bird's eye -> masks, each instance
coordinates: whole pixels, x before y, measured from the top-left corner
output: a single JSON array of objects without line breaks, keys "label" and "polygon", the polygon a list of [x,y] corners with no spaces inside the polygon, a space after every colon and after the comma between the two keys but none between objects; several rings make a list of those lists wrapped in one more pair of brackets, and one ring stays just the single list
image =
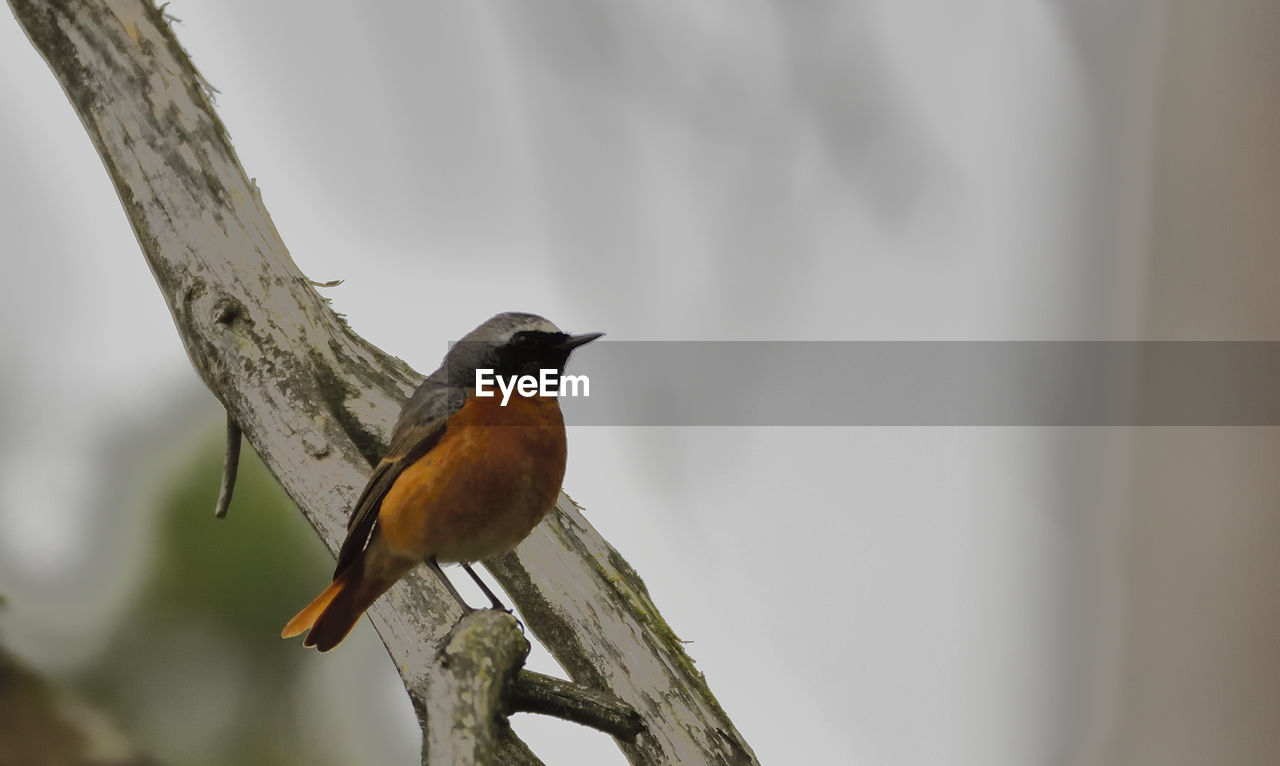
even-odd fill
[{"label": "bird's eye", "polygon": [[514,345],[523,346],[527,346],[531,344],[533,340],[533,336],[529,333],[525,331],[517,333],[512,337],[511,341]]}]

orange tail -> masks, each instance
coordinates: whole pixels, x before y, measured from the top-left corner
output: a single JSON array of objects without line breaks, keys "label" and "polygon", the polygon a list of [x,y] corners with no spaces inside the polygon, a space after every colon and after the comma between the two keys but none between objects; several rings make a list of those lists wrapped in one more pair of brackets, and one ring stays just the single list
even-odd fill
[{"label": "orange tail", "polygon": [[331,649],[344,639],[362,615],[384,591],[391,587],[403,571],[392,577],[366,577],[363,557],[347,567],[337,579],[287,624],[281,634],[282,638],[290,638],[309,630],[303,646],[314,646],[321,652]]}]

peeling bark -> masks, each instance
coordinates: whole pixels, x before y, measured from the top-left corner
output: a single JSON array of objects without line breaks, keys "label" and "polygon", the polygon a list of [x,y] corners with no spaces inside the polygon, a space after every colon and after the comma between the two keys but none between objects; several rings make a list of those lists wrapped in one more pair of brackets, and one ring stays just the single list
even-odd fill
[{"label": "peeling bark", "polygon": [[[9,0],[17,18],[62,85],[100,155],[171,313],[193,366],[330,549],[341,545],[347,512],[383,449],[398,409],[422,376],[352,333],[292,261],[254,185],[240,165],[200,77],[158,9],[138,0]],[[640,579],[564,494],[556,510],[515,553],[487,563],[519,607],[529,626],[578,683],[614,693],[639,714],[642,731],[618,743],[632,764],[750,764],[756,759],[647,595]],[[440,687],[436,657],[461,611],[424,567],[393,588],[369,613],[421,718],[434,709],[431,690]],[[522,743],[507,734],[500,759],[508,763],[537,763]]]}]

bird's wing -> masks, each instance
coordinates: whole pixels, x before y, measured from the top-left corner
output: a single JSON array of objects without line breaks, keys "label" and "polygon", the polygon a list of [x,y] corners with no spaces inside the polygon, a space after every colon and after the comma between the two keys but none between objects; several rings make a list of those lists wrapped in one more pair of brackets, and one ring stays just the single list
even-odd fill
[{"label": "bird's wing", "polygon": [[446,428],[449,416],[461,406],[444,386],[432,386],[429,381],[423,385],[406,405],[395,427],[387,453],[374,469],[349,518],[347,536],[339,552],[334,575],[335,579],[355,560],[368,543],[374,531],[382,501],[403,470],[411,465],[438,443]]}]

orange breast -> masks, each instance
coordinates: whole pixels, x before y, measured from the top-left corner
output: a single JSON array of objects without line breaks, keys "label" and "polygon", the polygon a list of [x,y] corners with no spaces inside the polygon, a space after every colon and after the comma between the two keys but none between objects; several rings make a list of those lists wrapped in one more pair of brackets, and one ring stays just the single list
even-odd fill
[{"label": "orange breast", "polygon": [[473,561],[513,549],[553,507],[563,480],[567,450],[562,416],[555,397],[512,397],[505,408],[498,397],[472,398],[454,415],[440,441],[428,453],[401,473],[385,497],[378,515],[382,539],[391,549],[423,558],[434,554],[440,562]]}]

